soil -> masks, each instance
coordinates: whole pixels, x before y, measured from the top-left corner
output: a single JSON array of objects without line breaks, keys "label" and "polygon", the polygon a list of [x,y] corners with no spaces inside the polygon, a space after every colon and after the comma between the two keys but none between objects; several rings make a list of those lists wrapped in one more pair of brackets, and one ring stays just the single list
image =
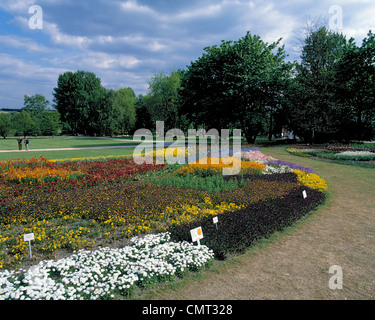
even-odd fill
[{"label": "soil", "polygon": [[[231,262],[219,264],[214,271],[205,272],[193,281],[186,281],[177,285],[159,289],[141,297],[141,299],[172,300],[328,300],[375,300],[375,200],[375,170],[331,163],[291,155],[286,152],[284,147],[265,148],[261,151],[278,159],[314,168],[329,183],[330,193],[326,204],[292,227],[278,235],[274,240],[256,246],[244,254],[233,258]],[[328,272],[332,265],[341,266],[343,273],[343,288],[334,290],[329,287],[329,279],[335,275]]]}]

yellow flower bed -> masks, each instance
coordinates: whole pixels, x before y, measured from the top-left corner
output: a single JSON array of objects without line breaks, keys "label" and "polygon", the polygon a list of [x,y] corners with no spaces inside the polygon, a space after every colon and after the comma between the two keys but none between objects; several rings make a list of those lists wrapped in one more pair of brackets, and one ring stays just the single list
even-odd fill
[{"label": "yellow flower bed", "polygon": [[204,203],[199,204],[195,205],[183,205],[179,207],[167,207],[165,211],[165,215],[176,217],[171,220],[170,227],[176,226],[182,224],[188,223],[198,218],[201,219],[205,217],[218,215],[227,211],[231,211],[240,209],[244,207],[244,205],[237,205],[233,203],[221,203],[214,206],[210,198],[206,196]]},{"label": "yellow flower bed", "polygon": [[297,178],[299,183],[313,189],[316,189],[323,192],[328,190],[328,186],[325,180],[316,174],[312,173],[307,173],[304,171],[298,169],[294,169],[293,172],[297,174]]},{"label": "yellow flower bed", "polygon": [[[236,169],[236,162],[231,163],[232,159],[222,158],[208,158],[204,161],[200,161],[207,163],[205,164],[202,163],[190,164],[181,168],[175,172],[182,175],[192,174],[196,174],[203,171],[206,171],[214,173],[221,173],[224,168],[231,168]],[[241,165],[241,174],[252,173],[255,171],[262,171],[265,167],[265,165],[261,163],[253,161],[248,161],[238,160]]]},{"label": "yellow flower bed", "polygon": [[177,157],[182,158],[186,156],[189,156],[189,152],[188,152],[183,148],[165,148],[161,150],[154,150],[151,152],[145,153],[145,156],[156,157],[166,157],[164,158],[173,157]]}]

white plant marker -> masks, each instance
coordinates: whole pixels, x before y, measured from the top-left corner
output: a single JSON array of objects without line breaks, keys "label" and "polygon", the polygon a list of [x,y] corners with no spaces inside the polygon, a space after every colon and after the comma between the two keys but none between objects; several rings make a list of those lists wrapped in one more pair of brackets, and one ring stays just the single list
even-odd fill
[{"label": "white plant marker", "polygon": [[31,241],[34,240],[34,233],[28,233],[30,234],[26,234],[23,236],[23,240],[28,242],[29,244],[29,252],[30,258],[32,258],[31,245]]},{"label": "white plant marker", "polygon": [[216,228],[217,231],[218,229],[218,224],[217,226],[218,222],[218,217],[216,216],[217,217],[213,217],[213,223],[215,224]]},{"label": "white plant marker", "polygon": [[193,229],[190,231],[192,239],[192,243],[193,242],[197,241],[198,245],[199,248],[200,244],[200,239],[203,239],[203,232],[201,227],[200,227]]}]

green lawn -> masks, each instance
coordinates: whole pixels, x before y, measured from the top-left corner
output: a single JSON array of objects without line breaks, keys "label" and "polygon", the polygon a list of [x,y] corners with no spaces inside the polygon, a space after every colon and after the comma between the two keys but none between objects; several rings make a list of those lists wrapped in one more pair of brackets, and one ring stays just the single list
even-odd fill
[{"label": "green lawn", "polygon": [[57,151],[27,151],[29,152],[23,151],[19,152],[19,151],[3,153],[0,153],[0,161],[5,160],[10,160],[14,159],[21,158],[29,159],[33,157],[38,157],[42,156],[50,160],[57,159],[83,158],[89,157],[106,156],[113,155],[111,156],[132,155],[134,148],[119,148],[117,149],[97,149],[79,150]]},{"label": "green lawn", "polygon": [[[133,144],[132,140],[127,140],[123,139],[122,141],[113,140],[97,138],[93,137],[86,138],[82,137],[55,137],[51,138],[43,137],[29,137],[29,149],[39,149],[62,148],[76,148],[89,147],[112,146],[124,146],[128,145]],[[14,150],[18,149],[17,137],[9,137],[6,139],[0,139],[0,150]]]}]

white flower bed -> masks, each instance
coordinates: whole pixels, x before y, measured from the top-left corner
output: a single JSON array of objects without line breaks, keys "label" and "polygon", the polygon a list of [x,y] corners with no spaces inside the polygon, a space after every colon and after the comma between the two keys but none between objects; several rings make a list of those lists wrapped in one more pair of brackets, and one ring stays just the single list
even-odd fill
[{"label": "white flower bed", "polygon": [[284,173],[293,172],[293,171],[290,167],[281,165],[280,166],[270,165],[265,165],[265,167],[262,172],[264,174],[282,173]]},{"label": "white flower bed", "polygon": [[148,235],[143,238],[133,237],[130,245],[119,249],[109,248],[103,248],[93,251],[81,250],[66,259],[43,261],[27,270],[7,271],[0,272],[0,300],[9,299],[30,299],[34,300],[45,299],[61,300],[106,299],[115,298],[114,294],[128,295],[136,285],[146,287],[156,282],[170,280],[176,275],[180,275],[188,270],[197,271],[213,259],[214,254],[209,248],[203,245],[199,247],[187,242],[170,242],[170,233],[162,233],[154,235]]},{"label": "white flower bed", "polygon": [[343,151],[345,152],[341,152],[336,155],[354,156],[375,156],[375,153],[367,151]]}]

